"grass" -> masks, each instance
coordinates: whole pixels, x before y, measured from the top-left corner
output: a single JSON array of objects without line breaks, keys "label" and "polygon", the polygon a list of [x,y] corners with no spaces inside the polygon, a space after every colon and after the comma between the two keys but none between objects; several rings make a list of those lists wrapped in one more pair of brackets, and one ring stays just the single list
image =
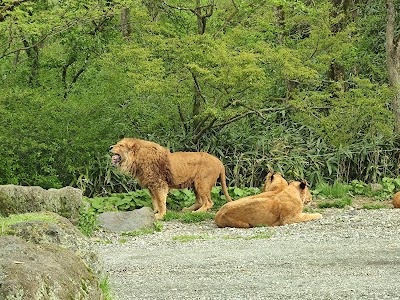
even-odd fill
[{"label": "grass", "polygon": [[386,208],[386,206],[382,204],[365,204],[361,207],[364,209],[379,209]]},{"label": "grass", "polygon": [[111,300],[113,299],[113,295],[109,286],[109,281],[108,276],[105,276],[100,282],[100,289],[102,290],[104,297],[103,299],[106,300]]},{"label": "grass", "polygon": [[184,223],[198,223],[207,220],[213,220],[215,216],[213,213],[205,212],[185,212],[167,211],[164,217],[164,221],[178,220]]},{"label": "grass", "polygon": [[152,234],[156,232],[161,232],[163,228],[163,225],[159,222],[157,221],[153,223],[153,228],[145,228],[137,230],[124,232],[121,233],[121,236],[129,236],[133,237],[138,236],[149,234]]},{"label": "grass", "polygon": [[41,213],[24,213],[26,214],[11,215],[7,217],[0,217],[0,235],[5,235],[11,225],[23,222],[32,221],[37,220],[47,222],[56,223],[59,221],[58,220],[55,216],[51,214]]},{"label": "grass", "polygon": [[318,195],[320,195],[329,198],[342,198],[346,196],[347,196],[351,189],[351,185],[342,183],[335,181],[332,186],[326,183],[321,183],[317,185],[317,187],[313,190],[313,194]]},{"label": "grass", "polygon": [[202,235],[184,235],[174,236],[172,239],[172,240],[182,242],[188,242],[198,240],[206,240],[211,238],[206,234]]},{"label": "grass", "polygon": [[318,208],[343,208],[352,204],[352,198],[348,196],[345,196],[344,198],[336,200],[330,201],[325,201],[318,203]]}]

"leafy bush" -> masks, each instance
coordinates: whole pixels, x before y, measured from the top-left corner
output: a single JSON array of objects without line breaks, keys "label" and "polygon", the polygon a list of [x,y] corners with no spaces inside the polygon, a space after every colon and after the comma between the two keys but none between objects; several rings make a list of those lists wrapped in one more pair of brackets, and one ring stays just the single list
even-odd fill
[{"label": "leafy bush", "polygon": [[322,183],[318,184],[314,190],[312,192],[314,195],[318,195],[323,196],[329,198],[341,198],[347,195],[351,189],[351,185],[346,184],[335,181],[332,186],[327,183]]},{"label": "leafy bush", "polygon": [[96,197],[92,198],[84,197],[84,201],[88,202],[90,206],[90,210],[98,214],[103,212],[110,211],[128,211],[144,207],[144,206],[151,207],[151,197],[148,190],[144,189],[126,193],[117,193],[107,197]]}]

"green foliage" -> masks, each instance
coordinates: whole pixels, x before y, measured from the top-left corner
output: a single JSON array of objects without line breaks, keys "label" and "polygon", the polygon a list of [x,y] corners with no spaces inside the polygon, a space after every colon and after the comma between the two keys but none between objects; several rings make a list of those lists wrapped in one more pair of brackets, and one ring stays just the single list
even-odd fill
[{"label": "green foliage", "polygon": [[344,198],[332,201],[325,201],[318,203],[318,208],[343,208],[352,204],[352,200],[350,196],[349,196],[344,197]]},{"label": "green foliage", "polygon": [[107,300],[112,300],[114,299],[114,295],[112,291],[111,290],[108,275],[106,276],[100,280],[100,289],[102,290],[104,298],[102,299]]},{"label": "green foliage", "polygon": [[96,197],[92,198],[84,197],[84,201],[88,202],[90,206],[90,210],[95,212],[100,213],[108,211],[128,211],[141,208],[145,206],[150,207],[151,205],[151,196],[147,190],[139,190],[126,193],[119,193],[113,194],[108,197]]},{"label": "green foliage", "polygon": [[386,200],[392,198],[395,191],[400,189],[400,177],[394,178],[384,177],[378,182],[382,187],[376,191],[372,191],[370,186],[364,182],[357,180],[353,180],[351,183],[351,193],[355,195],[362,195],[371,196],[377,199],[382,200]]},{"label": "green foliage", "polygon": [[27,213],[23,214],[11,215],[7,217],[1,217],[0,215],[0,235],[8,234],[7,233],[8,230],[11,225],[23,222],[33,221],[37,220],[47,222],[56,223],[59,221],[52,215],[51,215],[44,213]]},{"label": "green foliage", "polygon": [[93,209],[82,207],[80,210],[80,213],[78,227],[81,232],[85,235],[88,236],[92,236],[92,235],[98,228],[98,224],[97,215]]},{"label": "green foliage", "polygon": [[337,181],[335,181],[332,186],[326,183],[321,183],[317,185],[315,189],[312,190],[312,194],[322,196],[328,198],[341,198],[346,196],[352,188],[352,186],[350,185],[341,183]]},{"label": "green foliage", "polygon": [[180,210],[184,207],[188,207],[189,206],[195,202],[195,197],[194,192],[188,189],[174,189],[169,192],[167,199],[167,208],[171,209],[172,210]]},{"label": "green foliage", "polygon": [[371,210],[374,209],[381,209],[385,208],[385,205],[381,204],[364,204],[362,208],[365,209]]},{"label": "green foliage", "polygon": [[[138,189],[137,183],[109,166],[108,148],[123,136],[132,136],[155,141],[174,150],[207,151],[221,158],[226,166],[229,187],[261,187],[267,171],[272,168],[291,179],[306,178],[311,184],[353,181],[376,182],[385,177],[394,178],[399,175],[398,143],[394,134],[391,105],[393,95],[388,86],[385,49],[385,5],[378,1],[339,4],[329,0],[313,1],[289,1],[277,0],[251,4],[246,0],[209,2],[215,6],[212,15],[208,17],[204,33],[200,34],[196,16],[193,11],[199,1],[169,1],[167,5],[161,5],[156,1],[85,1],[72,0],[67,2],[17,1],[11,9],[5,1],[0,24],[0,141],[0,184],[38,185],[48,189],[70,185],[81,187],[87,197],[106,196]],[[195,200],[187,190],[170,193],[168,208],[178,210]],[[123,38],[120,31],[121,6],[130,8],[131,35]],[[125,198],[100,204],[110,209],[132,209],[134,205]],[[226,202],[223,196],[213,190],[213,199],[216,209]],[[248,194],[240,190],[229,190],[235,200]]]},{"label": "green foliage", "polygon": [[351,181],[351,192],[356,195],[366,195],[370,193],[370,189],[368,185],[366,183],[359,180],[355,180]]}]

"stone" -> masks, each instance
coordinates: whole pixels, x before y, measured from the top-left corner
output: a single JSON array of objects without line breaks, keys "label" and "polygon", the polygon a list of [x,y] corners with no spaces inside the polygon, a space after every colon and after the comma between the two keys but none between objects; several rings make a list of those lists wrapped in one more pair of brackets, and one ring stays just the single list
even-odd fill
[{"label": "stone", "polygon": [[0,185],[0,215],[6,217],[12,214],[19,214],[31,212],[36,212],[47,211],[54,212],[68,219],[75,225],[79,223],[80,208],[82,205],[82,190],[71,187],[64,187],[60,189],[52,189],[46,190],[38,186],[34,186]]},{"label": "stone", "polygon": [[91,271],[82,260],[75,255],[73,251],[58,246],[54,244],[46,244],[38,245],[24,241],[22,238],[14,236],[0,236],[0,299],[28,300],[37,300],[48,299],[57,300],[70,299],[91,300],[96,299],[100,300],[104,298],[98,279]]},{"label": "stone", "polygon": [[104,277],[103,265],[103,261],[99,258],[96,247],[94,247],[93,242],[81,233],[69,220],[54,213],[48,212],[43,214],[45,214],[54,218],[57,222],[34,220],[21,222],[10,225],[7,234],[17,236],[28,242],[40,245],[46,245],[53,244],[72,251],[78,257],[83,260],[90,269],[101,278]]},{"label": "stone", "polygon": [[143,208],[131,211],[121,212],[106,212],[102,213],[98,216],[98,220],[101,227],[109,231],[116,232],[125,232],[138,230],[146,228],[153,228],[156,220],[153,212],[151,208],[147,207],[141,207]]}]

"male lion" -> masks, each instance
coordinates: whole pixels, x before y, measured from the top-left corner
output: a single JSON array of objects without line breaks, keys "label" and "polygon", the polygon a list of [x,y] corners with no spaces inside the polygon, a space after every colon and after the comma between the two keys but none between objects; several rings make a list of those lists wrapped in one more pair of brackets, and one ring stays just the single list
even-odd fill
[{"label": "male lion", "polygon": [[216,157],[204,152],[178,152],[172,153],[165,148],[153,142],[131,138],[124,138],[115,145],[111,146],[112,160],[112,164],[118,166],[122,171],[131,175],[138,180],[139,184],[143,187],[148,188],[151,196],[156,219],[162,219],[166,212],[166,200],[169,189],[178,188],[186,188],[193,187],[195,192],[196,200],[194,204],[184,210],[201,212],[210,209],[213,205],[211,198],[211,191],[218,178],[220,178],[222,189],[227,201],[232,201],[228,193],[226,184],[225,169],[221,161]]},{"label": "male lion", "polygon": [[294,180],[284,190],[269,198],[258,198],[248,199],[243,201],[239,200],[224,205],[217,213],[215,217],[215,221],[219,227],[233,227],[246,228],[263,225],[275,226],[308,221],[322,217],[320,213],[309,214],[303,213],[303,204],[309,202],[311,198],[306,181],[299,182]]}]

